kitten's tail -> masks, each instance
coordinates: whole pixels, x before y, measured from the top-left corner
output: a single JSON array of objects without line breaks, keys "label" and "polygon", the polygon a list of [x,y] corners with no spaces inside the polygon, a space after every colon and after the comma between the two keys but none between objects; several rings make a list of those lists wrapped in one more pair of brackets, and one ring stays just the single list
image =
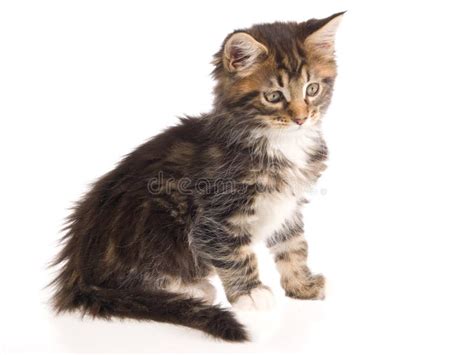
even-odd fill
[{"label": "kitten's tail", "polygon": [[73,310],[79,308],[83,310],[85,314],[108,319],[112,317],[127,318],[172,323],[198,329],[218,338],[228,341],[241,342],[250,340],[243,325],[238,322],[232,312],[214,305],[209,305],[198,299],[179,294],[166,291],[158,291],[150,292],[121,289],[107,289],[96,287],[86,287],[82,286],[80,291],[74,292],[74,296],[56,298],[55,308],[59,312]]}]

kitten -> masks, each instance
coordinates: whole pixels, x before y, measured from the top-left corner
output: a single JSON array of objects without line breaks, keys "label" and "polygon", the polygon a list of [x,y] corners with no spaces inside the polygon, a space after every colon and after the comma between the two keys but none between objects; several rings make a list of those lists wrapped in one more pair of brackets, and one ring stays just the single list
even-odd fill
[{"label": "kitten", "polygon": [[61,251],[53,263],[62,267],[53,283],[55,287],[54,307],[59,312],[79,309],[86,314],[105,318],[118,317],[150,320],[173,323],[195,328],[229,341],[244,341],[249,339],[246,331],[230,311],[213,304],[215,292],[207,277],[215,273],[221,278],[228,300],[237,308],[254,309],[269,307],[272,302],[272,291],[261,283],[252,246],[256,241],[264,241],[272,253],[281,277],[281,284],[288,296],[301,299],[324,299],[324,276],[312,274],[307,265],[307,243],[304,237],[301,207],[306,202],[304,194],[316,181],[325,167],[327,150],[320,131],[321,118],[330,103],[336,72],[334,53],[335,31],[342,17],[340,13],[321,20],[312,19],[302,23],[278,23],[258,25],[230,34],[215,57],[213,75],[216,80],[214,109],[210,114],[180,119],[181,123],[156,136],[123,159],[116,168],[101,178],[76,206],[68,221]]}]

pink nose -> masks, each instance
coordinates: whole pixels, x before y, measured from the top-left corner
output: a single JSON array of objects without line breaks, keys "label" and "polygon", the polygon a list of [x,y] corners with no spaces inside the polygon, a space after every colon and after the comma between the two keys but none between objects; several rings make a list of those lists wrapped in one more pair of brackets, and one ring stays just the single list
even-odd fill
[{"label": "pink nose", "polygon": [[294,118],[293,120],[297,125],[301,125],[305,122],[306,118]]}]

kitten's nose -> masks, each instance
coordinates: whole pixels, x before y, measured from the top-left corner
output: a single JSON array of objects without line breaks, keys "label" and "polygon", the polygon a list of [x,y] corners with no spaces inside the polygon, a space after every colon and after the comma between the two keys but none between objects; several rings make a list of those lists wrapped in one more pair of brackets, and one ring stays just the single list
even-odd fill
[{"label": "kitten's nose", "polygon": [[307,117],[299,117],[295,118],[292,118],[293,122],[297,123],[296,124],[301,126],[306,120]]}]

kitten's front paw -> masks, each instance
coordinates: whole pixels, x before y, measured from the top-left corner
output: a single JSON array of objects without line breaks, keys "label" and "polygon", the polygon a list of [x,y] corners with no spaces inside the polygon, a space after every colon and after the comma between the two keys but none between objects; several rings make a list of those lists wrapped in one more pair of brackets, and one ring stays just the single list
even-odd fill
[{"label": "kitten's front paw", "polygon": [[251,290],[250,293],[241,296],[231,305],[237,310],[243,311],[258,310],[269,310],[274,307],[275,303],[273,294],[269,288],[265,286],[260,286]]},{"label": "kitten's front paw", "polygon": [[302,299],[325,300],[325,277],[321,274],[316,275],[311,275],[308,279],[303,282],[292,282],[291,284],[287,284],[285,290],[287,296],[293,298]]}]

